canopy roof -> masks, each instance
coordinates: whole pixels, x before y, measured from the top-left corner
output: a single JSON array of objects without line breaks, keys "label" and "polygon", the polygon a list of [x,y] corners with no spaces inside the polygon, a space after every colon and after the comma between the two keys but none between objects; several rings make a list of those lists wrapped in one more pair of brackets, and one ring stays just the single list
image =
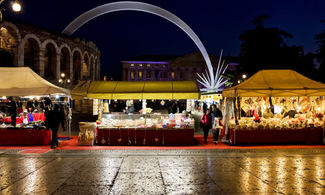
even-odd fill
[{"label": "canopy roof", "polygon": [[41,77],[28,67],[14,67],[4,68],[0,67],[0,96],[38,96],[56,94],[69,94],[69,91],[63,88],[54,85]]},{"label": "canopy roof", "polygon": [[325,96],[325,84],[315,81],[304,76],[292,70],[261,70],[242,83],[233,87],[223,90],[223,96],[228,97],[236,97],[238,96],[243,97],[260,97],[271,96],[275,97],[298,96]]},{"label": "canopy roof", "polygon": [[195,81],[134,81],[80,81],[72,91],[71,93],[73,99],[87,98],[96,99],[157,99],[199,99],[200,94],[197,85]]}]

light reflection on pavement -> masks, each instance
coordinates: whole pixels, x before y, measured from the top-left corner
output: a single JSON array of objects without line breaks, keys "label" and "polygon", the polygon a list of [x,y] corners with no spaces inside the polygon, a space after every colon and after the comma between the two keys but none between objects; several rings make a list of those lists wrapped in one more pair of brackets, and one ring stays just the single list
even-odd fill
[{"label": "light reflection on pavement", "polygon": [[321,149],[317,150],[310,149],[300,150],[277,150],[223,151],[181,151],[177,150],[167,151],[103,151],[99,152],[89,151],[78,152],[74,151],[54,151],[44,154],[18,154],[18,151],[0,151],[0,182],[1,194],[232,194],[241,194],[245,193],[254,194],[325,194],[325,150]]}]

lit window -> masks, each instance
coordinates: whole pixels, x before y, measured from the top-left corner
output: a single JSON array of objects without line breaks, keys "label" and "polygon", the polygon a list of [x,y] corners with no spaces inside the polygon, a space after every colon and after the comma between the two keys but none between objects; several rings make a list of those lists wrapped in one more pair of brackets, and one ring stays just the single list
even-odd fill
[{"label": "lit window", "polygon": [[138,77],[141,78],[142,78],[143,74],[142,75],[142,71],[139,71],[138,73]]},{"label": "lit window", "polygon": [[130,73],[130,78],[133,79],[134,79],[134,73],[133,69]]},{"label": "lit window", "polygon": [[173,80],[175,77],[175,73],[173,72],[171,72],[171,76]]},{"label": "lit window", "polygon": [[131,66],[134,66],[134,64],[131,64]]},{"label": "lit window", "polygon": [[147,67],[150,67],[150,64],[147,64]]},{"label": "lit window", "polygon": [[140,67],[142,67],[142,64],[139,64]]}]

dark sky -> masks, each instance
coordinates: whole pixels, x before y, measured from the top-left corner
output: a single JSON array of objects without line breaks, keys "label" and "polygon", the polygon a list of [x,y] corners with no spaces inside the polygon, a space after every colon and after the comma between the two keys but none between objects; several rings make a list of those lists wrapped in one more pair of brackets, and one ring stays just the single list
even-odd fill
[{"label": "dark sky", "polygon": [[[199,37],[205,46],[208,52],[214,55],[218,55],[223,47],[225,55],[239,55],[240,46],[239,35],[247,29],[253,28],[252,19],[261,14],[266,14],[271,17],[265,22],[265,27],[277,27],[288,32],[294,36],[292,39],[287,39],[286,44],[303,46],[305,52],[313,52],[318,48],[314,38],[315,34],[321,32],[325,27],[320,21],[325,19],[325,0],[319,0],[197,0],[145,0],[144,2],[159,6],[175,14],[190,26]],[[74,35],[94,41],[101,51],[102,74],[119,74],[120,61],[135,56],[145,54],[184,55],[198,50],[193,42],[183,31],[173,24],[160,17],[146,13],[131,11],[122,11],[104,15],[92,20],[78,30]],[[34,25],[54,31],[61,32],[71,21],[84,12],[97,6],[114,1],[102,0],[57,0],[53,1],[35,0],[20,0],[23,5],[23,12],[16,14],[11,14],[7,8],[6,15]]]}]

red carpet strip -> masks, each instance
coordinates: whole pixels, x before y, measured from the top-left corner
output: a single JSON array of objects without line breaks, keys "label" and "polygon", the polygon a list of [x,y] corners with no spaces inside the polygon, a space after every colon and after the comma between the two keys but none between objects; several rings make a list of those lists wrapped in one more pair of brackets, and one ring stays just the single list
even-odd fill
[{"label": "red carpet strip", "polygon": [[[223,143],[219,141],[217,145],[213,144],[212,136],[208,136],[208,144],[204,144],[203,135],[196,135],[195,137],[200,144],[193,146],[78,146],[78,136],[72,136],[73,139],[60,142],[60,146],[55,149],[62,150],[207,150],[230,149],[291,149],[300,148],[298,149],[305,148],[325,148],[325,145],[266,145],[244,146],[234,146]],[[50,146],[0,146],[0,150],[9,149],[24,149],[19,153],[45,153],[50,150]]]}]

